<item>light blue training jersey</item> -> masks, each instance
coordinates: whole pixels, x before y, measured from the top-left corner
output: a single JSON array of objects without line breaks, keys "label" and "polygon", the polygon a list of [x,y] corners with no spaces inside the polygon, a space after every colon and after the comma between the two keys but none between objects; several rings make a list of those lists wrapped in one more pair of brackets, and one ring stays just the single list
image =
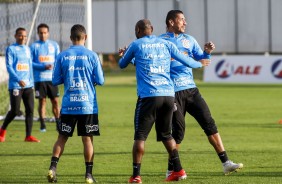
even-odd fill
[{"label": "light blue training jersey", "polygon": [[17,43],[15,43],[7,47],[5,55],[6,62],[6,66],[9,76],[8,89],[19,89],[23,88],[19,85],[18,81],[24,81],[26,85],[24,88],[29,88],[34,86],[32,63],[30,51],[29,47],[25,45],[20,45]]},{"label": "light blue training jersey", "polygon": [[159,38],[154,35],[145,36],[136,40],[130,44],[123,56],[119,61],[120,68],[125,68],[132,60],[134,57],[134,63],[136,67],[137,90],[137,94],[140,98],[158,96],[174,96],[174,89],[172,81],[170,75],[171,57],[177,58],[181,62],[185,65],[193,68],[197,68],[202,67],[201,63],[193,60],[192,58],[187,57],[180,52],[174,44],[163,39]]},{"label": "light blue training jersey", "polygon": [[[202,59],[210,59],[211,55],[204,52],[203,51],[195,39],[195,38],[189,35],[185,34],[179,34],[176,38],[174,34],[175,33],[168,32],[166,33],[159,36],[159,37],[169,41],[175,44],[180,51],[188,57],[191,57],[198,61]],[[173,57],[173,62],[171,62],[171,77],[173,81],[174,84],[175,92],[184,90],[186,89],[195,88],[196,86],[195,81],[194,83],[192,68],[190,68],[184,65],[177,59]]]},{"label": "light blue training jersey", "polygon": [[97,103],[95,86],[96,84],[100,85],[104,85],[104,76],[101,64],[99,59],[96,53],[87,49],[83,46],[79,45],[72,45],[70,48],[60,53],[57,58],[54,65],[52,80],[53,85],[64,84],[64,95],[62,99],[62,105],[61,114],[98,114],[98,105]]},{"label": "light blue training jersey", "polygon": [[35,82],[52,81],[52,71],[54,70],[47,70],[46,71],[45,66],[49,64],[53,65],[55,61],[57,56],[60,52],[59,45],[54,41],[50,40],[46,40],[45,42],[39,40],[35,42],[30,46],[33,64],[34,80]]}]

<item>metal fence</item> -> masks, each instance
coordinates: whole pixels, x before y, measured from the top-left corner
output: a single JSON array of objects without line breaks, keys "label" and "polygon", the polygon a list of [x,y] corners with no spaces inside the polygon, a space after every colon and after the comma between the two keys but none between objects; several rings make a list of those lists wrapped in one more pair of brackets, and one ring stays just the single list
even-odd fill
[{"label": "metal fence", "polygon": [[[282,39],[281,35],[282,29],[282,14],[280,13],[282,6],[282,0],[92,0],[92,40],[93,50],[99,53],[116,53],[118,48],[128,44],[135,39],[134,30],[135,23],[139,20],[145,18],[150,19],[154,26],[154,34],[158,35],[166,31],[165,18],[168,11],[172,9],[179,9],[183,11],[186,17],[188,23],[187,28],[187,32],[196,38],[201,46],[207,41],[213,41],[216,45],[215,53],[240,54],[263,54],[267,52],[271,54],[282,54]],[[82,0],[43,0],[39,10],[39,15],[36,21],[36,25],[42,22],[49,24],[50,28],[51,39],[58,41],[62,49],[66,48],[70,45],[69,34],[70,27],[75,23],[84,23],[84,14],[85,8]],[[14,32],[17,27],[23,26],[29,29],[35,7],[36,0],[8,0],[0,2],[0,53],[3,53],[5,48],[14,41]],[[31,41],[36,40],[36,31],[34,31]]]}]

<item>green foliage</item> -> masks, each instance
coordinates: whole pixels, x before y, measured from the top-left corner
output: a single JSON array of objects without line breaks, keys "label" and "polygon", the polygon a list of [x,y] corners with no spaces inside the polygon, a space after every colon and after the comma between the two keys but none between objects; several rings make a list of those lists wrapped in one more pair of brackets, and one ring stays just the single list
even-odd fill
[{"label": "green foliage", "polygon": [[[229,157],[233,162],[242,162],[244,166],[243,170],[228,176],[223,176],[222,166],[214,150],[209,144],[205,135],[194,119],[187,115],[186,119],[187,130],[185,139],[181,145],[180,157],[184,168],[188,174],[187,180],[178,183],[227,184],[242,183],[253,184],[260,183],[277,184],[282,182],[282,171],[281,162],[282,158],[281,135],[282,125],[278,124],[278,120],[282,118],[281,110],[282,106],[281,99],[282,85],[269,85],[211,84],[199,83],[198,86],[202,95],[208,103],[219,130]],[[132,157],[131,152],[133,140],[133,118],[136,101],[136,95],[135,76],[127,74],[123,77],[117,73],[105,74],[106,86],[97,87],[97,92],[99,108],[99,117],[101,132],[101,136],[94,138],[95,156],[93,174],[99,183],[127,183],[127,180],[132,173]],[[0,144],[0,183],[47,183],[46,175],[48,170],[52,153],[52,148],[57,136],[54,123],[47,123],[47,133],[39,133],[39,122],[34,121],[33,135],[40,139],[41,143],[23,143],[25,133],[24,122],[18,121],[13,121],[8,128],[6,142]],[[66,145],[64,153],[58,165],[58,183],[84,183],[84,174],[85,170],[81,138],[75,134]],[[145,153],[142,163],[141,172],[143,183],[163,183],[167,166],[167,154],[162,144],[156,141],[155,132],[153,128],[146,143]]]}]

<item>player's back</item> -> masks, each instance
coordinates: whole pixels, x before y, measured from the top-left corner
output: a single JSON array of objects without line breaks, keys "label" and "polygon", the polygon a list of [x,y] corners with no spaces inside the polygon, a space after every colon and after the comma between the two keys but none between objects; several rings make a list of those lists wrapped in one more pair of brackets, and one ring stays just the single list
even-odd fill
[{"label": "player's back", "polygon": [[[59,55],[55,65],[54,74],[52,75],[61,75],[64,85],[64,93],[62,105],[62,114],[90,114],[97,113],[97,109],[96,92],[94,85],[97,84],[101,85],[104,83],[104,79],[101,65],[98,58],[97,54],[87,49],[83,46],[78,45],[74,45],[60,54]],[[55,79],[56,81],[56,76],[54,76]]]},{"label": "player's back", "polygon": [[135,60],[136,72],[138,96],[144,97],[157,96],[174,96],[173,86],[170,77],[170,51],[166,41],[157,37],[153,35],[145,36],[134,41],[131,46],[132,53],[130,53]]}]

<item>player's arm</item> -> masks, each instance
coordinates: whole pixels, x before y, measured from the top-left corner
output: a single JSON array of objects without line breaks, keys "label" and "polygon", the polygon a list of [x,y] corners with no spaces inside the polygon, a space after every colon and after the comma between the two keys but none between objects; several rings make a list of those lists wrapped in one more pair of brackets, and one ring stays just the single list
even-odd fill
[{"label": "player's arm", "polygon": [[63,83],[64,82],[63,77],[61,66],[61,59],[60,55],[59,55],[54,64],[52,78],[52,84],[54,85],[58,85]]},{"label": "player's arm", "polygon": [[211,42],[209,42],[205,43],[204,48],[204,52],[201,48],[198,43],[195,39],[192,39],[192,42],[194,42],[192,49],[193,57],[198,61],[202,59],[209,59],[211,58],[211,54],[214,49],[215,49],[215,45]]},{"label": "player's arm", "polygon": [[189,57],[188,57],[179,51],[178,49],[173,43],[169,42],[168,43],[171,49],[169,50],[171,50],[171,54],[172,58],[176,59],[178,61],[184,65],[189,67],[192,68],[201,68],[202,66],[206,66],[211,62],[207,59],[204,59],[200,60],[200,62],[195,61],[193,58]]},{"label": "player's arm", "polygon": [[20,82],[20,80],[13,67],[14,59],[14,55],[13,51],[9,46],[6,50],[6,65],[7,71],[9,74],[9,78],[13,81]]},{"label": "player's arm", "polygon": [[122,69],[127,67],[130,62],[131,64],[131,62],[134,57],[134,48],[132,44],[125,50],[125,51],[122,57],[121,59],[120,57],[119,64],[120,68],[122,68]]},{"label": "player's arm", "polygon": [[95,69],[94,68],[94,73],[95,79],[94,77],[95,84],[99,85],[103,85],[104,83],[104,75],[100,60],[99,61],[99,57],[97,55],[93,56],[95,57],[96,63],[97,63]]},{"label": "player's arm", "polygon": [[45,70],[49,70],[53,68],[49,66],[49,64],[46,65],[42,63],[38,63],[34,62],[34,61],[33,59],[32,65],[34,69],[39,70],[43,70],[41,71]]}]

